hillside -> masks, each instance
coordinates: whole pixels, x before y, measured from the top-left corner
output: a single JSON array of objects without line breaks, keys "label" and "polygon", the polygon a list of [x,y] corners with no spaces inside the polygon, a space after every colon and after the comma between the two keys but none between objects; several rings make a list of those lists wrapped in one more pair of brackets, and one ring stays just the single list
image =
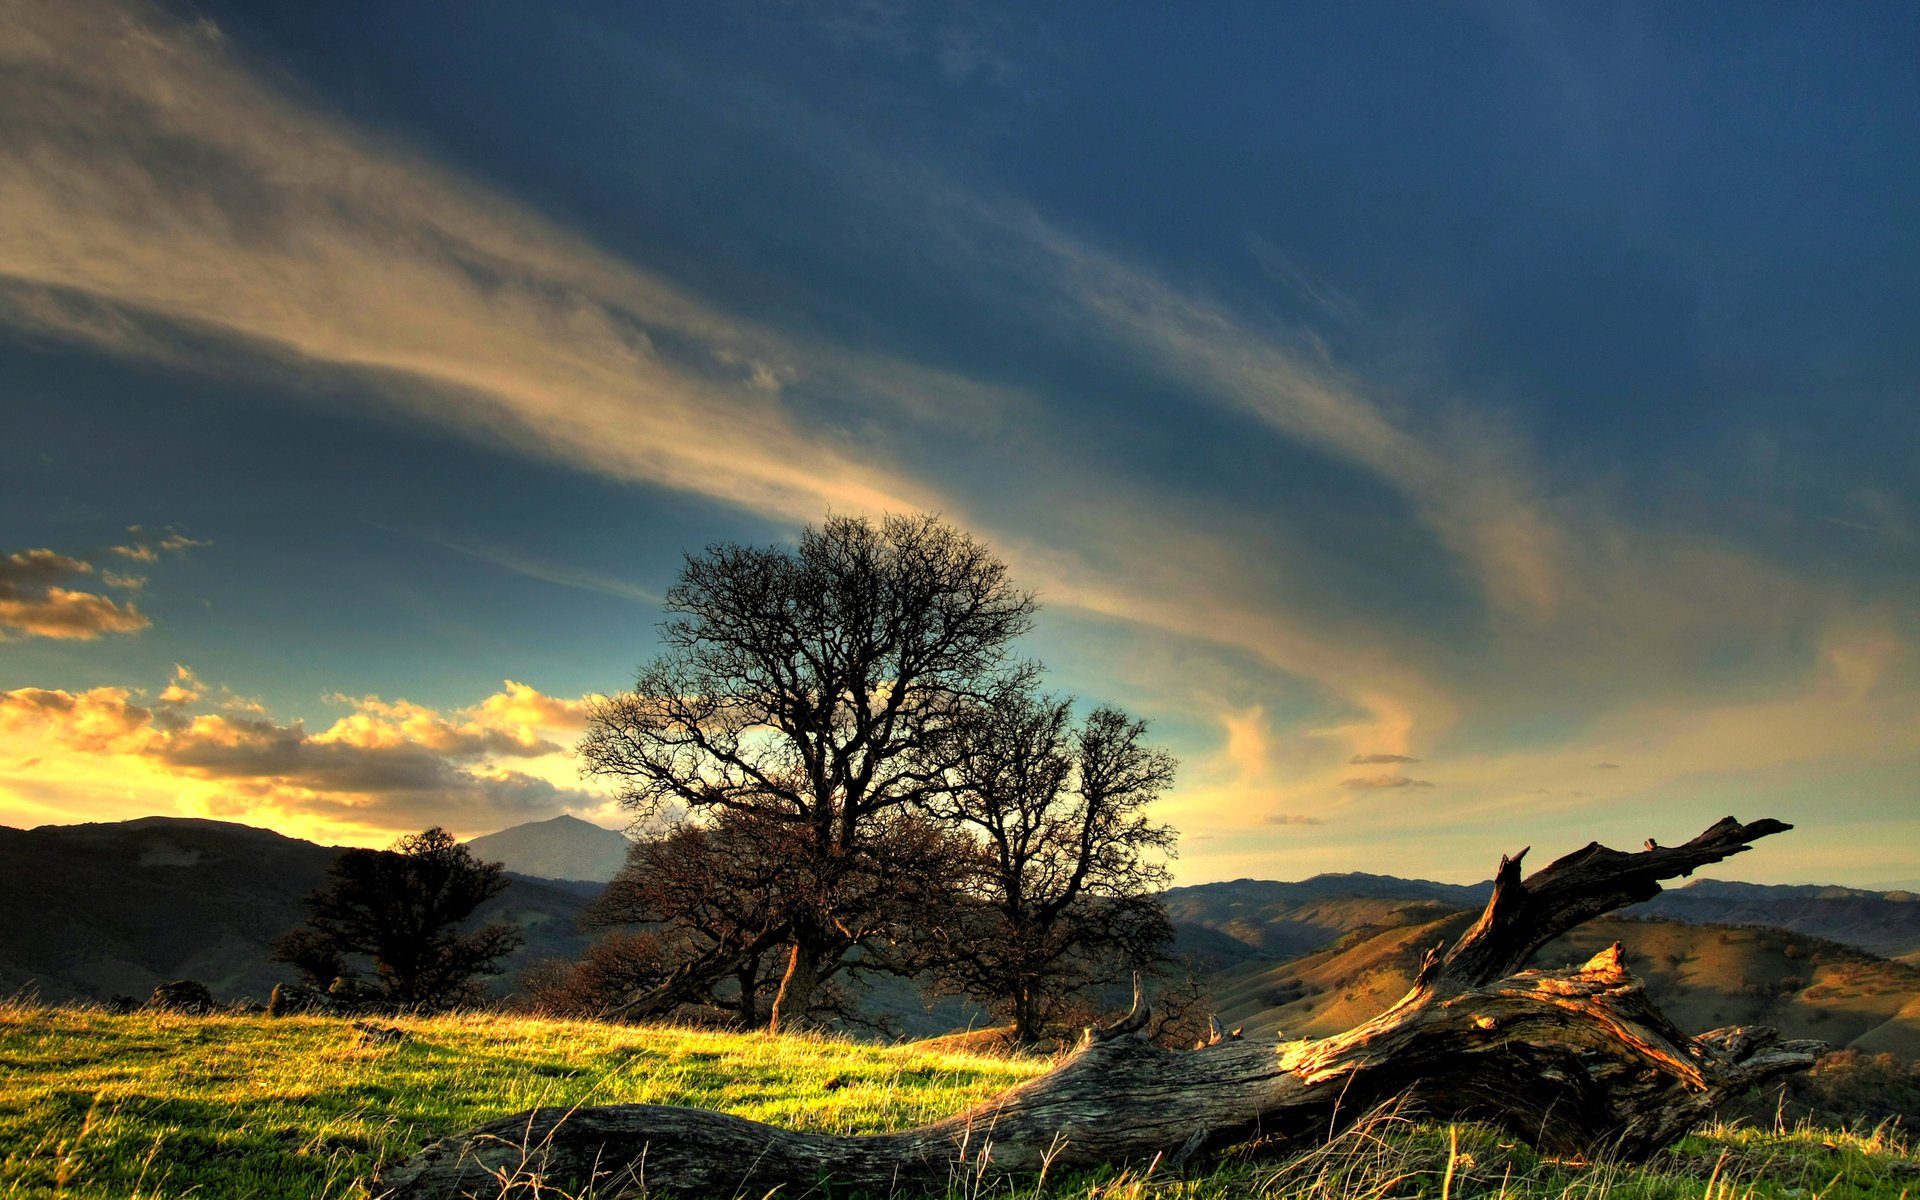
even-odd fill
[{"label": "hillside", "polygon": [[[220,997],[265,999],[275,982],[291,977],[291,969],[270,960],[271,943],[306,920],[302,898],[325,884],[328,868],[339,851],[253,827],[209,820],[151,817],[124,822],[0,830],[0,996],[31,990],[45,1000],[104,999],[116,993],[144,998],[159,981],[196,978]],[[543,957],[578,954],[588,940],[575,928],[576,915],[597,890],[597,885],[570,885],[516,876],[510,888],[475,914],[480,921],[505,920],[519,928],[526,939],[494,986],[504,991],[521,968]]]},{"label": "hillside", "polygon": [[545,821],[525,823],[469,840],[468,847],[482,860],[501,862],[511,872],[540,879],[609,882],[624,863],[630,842],[624,835],[569,815],[564,814]]},{"label": "hillside", "polygon": [[[1686,925],[1675,922],[1602,918],[1543,948],[1537,962],[1557,966],[1582,961],[1617,939],[1627,949],[1629,966],[1646,981],[1652,999],[1683,1029],[1693,1033],[1734,1023],[1776,1026],[1789,1038],[1819,1038],[1837,1047],[1920,1059],[1920,968],[1878,959],[1851,948],[1780,930]],[[1210,983],[1223,1021],[1260,1035],[1321,1036],[1349,1028],[1385,1009],[1407,990],[1422,951],[1459,935],[1473,918],[1464,912],[1414,924],[1356,932],[1335,945],[1286,963],[1249,963],[1216,976]]]},{"label": "hillside", "polygon": [[[1457,885],[1360,873],[1323,874],[1296,883],[1245,879],[1171,889],[1164,897],[1184,950],[1217,969],[1255,959],[1287,959],[1318,950],[1355,931],[1422,923],[1459,910],[1480,908],[1489,893],[1490,883]],[[1623,916],[1656,918],[1687,923],[1765,926],[1838,942],[1890,959],[1920,955],[1920,895],[1820,885],[1764,885],[1701,879],[1623,911]]]},{"label": "hillside", "polygon": [[1463,886],[1358,873],[1321,874],[1303,881],[1283,882],[1243,879],[1171,889],[1164,898],[1170,916],[1182,934],[1183,948],[1205,948],[1215,960],[1232,960],[1232,951],[1214,938],[1204,938],[1189,931],[1203,930],[1230,938],[1247,949],[1240,957],[1290,958],[1316,950],[1355,930],[1417,923],[1485,903],[1490,883]]},{"label": "hillside", "polygon": [[1629,915],[1650,916],[1696,924],[1730,924],[1774,927],[1850,945],[1890,958],[1920,952],[1920,895],[1907,891],[1874,891],[1834,886],[1759,885],[1719,880],[1703,880],[1668,890],[1646,903],[1624,911]]}]

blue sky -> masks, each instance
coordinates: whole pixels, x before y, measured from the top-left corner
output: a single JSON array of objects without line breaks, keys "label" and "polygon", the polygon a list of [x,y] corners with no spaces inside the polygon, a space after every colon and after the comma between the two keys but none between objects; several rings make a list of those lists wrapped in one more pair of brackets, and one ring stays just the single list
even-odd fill
[{"label": "blue sky", "polygon": [[1682,839],[1727,812],[1795,821],[1795,836],[1737,864],[1742,877],[1871,883],[1920,878],[1920,545],[1920,155],[1920,13],[1904,5],[1314,6],[903,6],[858,3],[338,5],[83,1],[16,6],[0,60],[0,823],[27,825],[172,812],[246,820],[328,840],[376,843],[435,821],[468,835],[564,810],[621,820],[571,769],[581,697],[628,683],[683,554],[719,540],[780,541],[826,513],[934,508],[994,544],[1046,606],[1029,644],[1060,688],[1143,715],[1184,766],[1162,816],[1183,830],[1180,881],[1357,869],[1472,880],[1503,850]]}]

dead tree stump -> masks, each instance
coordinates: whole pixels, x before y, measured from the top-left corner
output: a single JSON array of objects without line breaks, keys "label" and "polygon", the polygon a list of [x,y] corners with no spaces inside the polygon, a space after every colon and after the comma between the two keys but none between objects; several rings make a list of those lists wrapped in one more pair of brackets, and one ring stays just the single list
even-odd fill
[{"label": "dead tree stump", "polygon": [[1335,1037],[1278,1044],[1229,1038],[1187,1052],[1159,1048],[1140,1036],[1149,1014],[1142,998],[1118,1024],[1089,1033],[1059,1068],[956,1116],[912,1130],[859,1137],[794,1132],[707,1110],[645,1105],[535,1109],[439,1141],[380,1173],[373,1192],[399,1200],[514,1194],[515,1187],[592,1180],[602,1196],[630,1188],[693,1197],[863,1191],[879,1195],[944,1189],[954,1177],[1155,1161],[1170,1169],[1255,1142],[1263,1153],[1286,1154],[1320,1144],[1379,1104],[1402,1097],[1431,1118],[1490,1121],[1558,1155],[1644,1156],[1676,1140],[1725,1098],[1773,1075],[1808,1068],[1824,1045],[1782,1041],[1769,1029],[1735,1027],[1690,1038],[1656,1010],[1614,946],[1576,969],[1523,970],[1542,944],[1595,916],[1657,895],[1661,883],[1748,849],[1750,842],[1791,827],[1770,819],[1744,825],[1729,816],[1684,845],[1626,853],[1591,843],[1522,881],[1519,854],[1503,859],[1485,912],[1453,947],[1429,952],[1408,995],[1378,1017]]}]

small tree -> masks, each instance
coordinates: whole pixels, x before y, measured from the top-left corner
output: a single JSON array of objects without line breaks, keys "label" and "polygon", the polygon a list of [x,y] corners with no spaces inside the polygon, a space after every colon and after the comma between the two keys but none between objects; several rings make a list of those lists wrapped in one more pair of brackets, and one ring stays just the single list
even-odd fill
[{"label": "small tree", "polygon": [[330,868],[330,884],[304,901],[311,914],[306,928],[294,931],[277,943],[274,958],[291,963],[318,986],[327,987],[338,977],[354,978],[360,958],[370,962],[384,1000],[406,1009],[441,1009],[476,996],[478,976],[498,973],[497,962],[516,947],[521,939],[507,925],[495,924],[464,934],[456,928],[482,904],[508,887],[501,864],[480,862],[441,827],[399,839],[390,850],[345,850]]},{"label": "small tree", "polygon": [[[792,888],[788,873],[796,833],[789,825],[742,812],[722,812],[707,824],[682,823],[663,836],[634,842],[624,865],[582,917],[583,926],[613,929],[604,950],[596,946],[583,961],[579,985],[598,984],[599,1007],[612,1014],[639,1007],[654,1013],[672,1004],[696,1003],[733,1010],[740,1025],[751,1028],[763,1022],[762,996],[779,975],[767,976],[772,952],[784,945]],[[622,926],[652,926],[646,934],[620,933]],[[620,971],[604,970],[604,963],[619,961]]]},{"label": "small tree", "polygon": [[1064,1007],[1097,985],[1119,981],[1161,958],[1174,933],[1157,895],[1169,878],[1160,857],[1173,853],[1174,830],[1148,821],[1143,810],[1172,785],[1176,764],[1169,754],[1144,744],[1146,725],[1111,707],[1097,707],[1077,729],[1071,726],[1071,701],[1021,692],[1005,695],[971,713],[961,736],[967,750],[934,810],[975,830],[981,843],[968,880],[969,904],[937,965],[938,977],[1011,1017],[1017,1041],[1035,1042]]},{"label": "small tree", "polygon": [[[792,830],[788,908],[783,915],[786,964],[769,1023],[775,1028],[813,1006],[815,990],[844,964],[878,922],[870,904],[902,893],[887,881],[898,859],[883,846],[899,815],[940,788],[953,761],[952,724],[966,708],[1031,670],[1010,658],[1011,641],[1029,628],[1034,600],[1010,584],[1004,564],[965,533],[931,516],[888,516],[879,521],[838,516],[805,530],[794,548],[721,545],[691,557],[667,596],[663,652],[638,672],[634,690],[595,704],[580,748],[587,772],[619,780],[622,802],[644,813],[677,803],[702,816],[736,811]],[[718,958],[708,967],[718,978],[739,966]]]}]

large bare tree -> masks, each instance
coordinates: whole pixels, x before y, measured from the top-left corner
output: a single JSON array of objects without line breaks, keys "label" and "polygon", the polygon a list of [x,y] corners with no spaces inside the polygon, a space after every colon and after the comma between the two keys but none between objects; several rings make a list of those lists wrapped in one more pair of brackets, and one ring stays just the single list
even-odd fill
[{"label": "large bare tree", "polygon": [[896,857],[876,852],[894,817],[941,787],[956,755],[955,723],[962,713],[1032,670],[1012,655],[1012,642],[1030,627],[1033,596],[1014,587],[1004,564],[981,543],[932,515],[831,518],[804,531],[793,548],[717,545],[689,558],[667,597],[662,651],[639,670],[633,690],[595,703],[580,749],[588,772],[619,781],[623,803],[644,814],[681,804],[696,814],[735,811],[786,824],[800,834],[803,871],[794,878],[784,933],[787,963],[769,1022],[776,1029],[809,1007],[816,989],[874,929],[862,904],[891,890],[873,885]]}]

